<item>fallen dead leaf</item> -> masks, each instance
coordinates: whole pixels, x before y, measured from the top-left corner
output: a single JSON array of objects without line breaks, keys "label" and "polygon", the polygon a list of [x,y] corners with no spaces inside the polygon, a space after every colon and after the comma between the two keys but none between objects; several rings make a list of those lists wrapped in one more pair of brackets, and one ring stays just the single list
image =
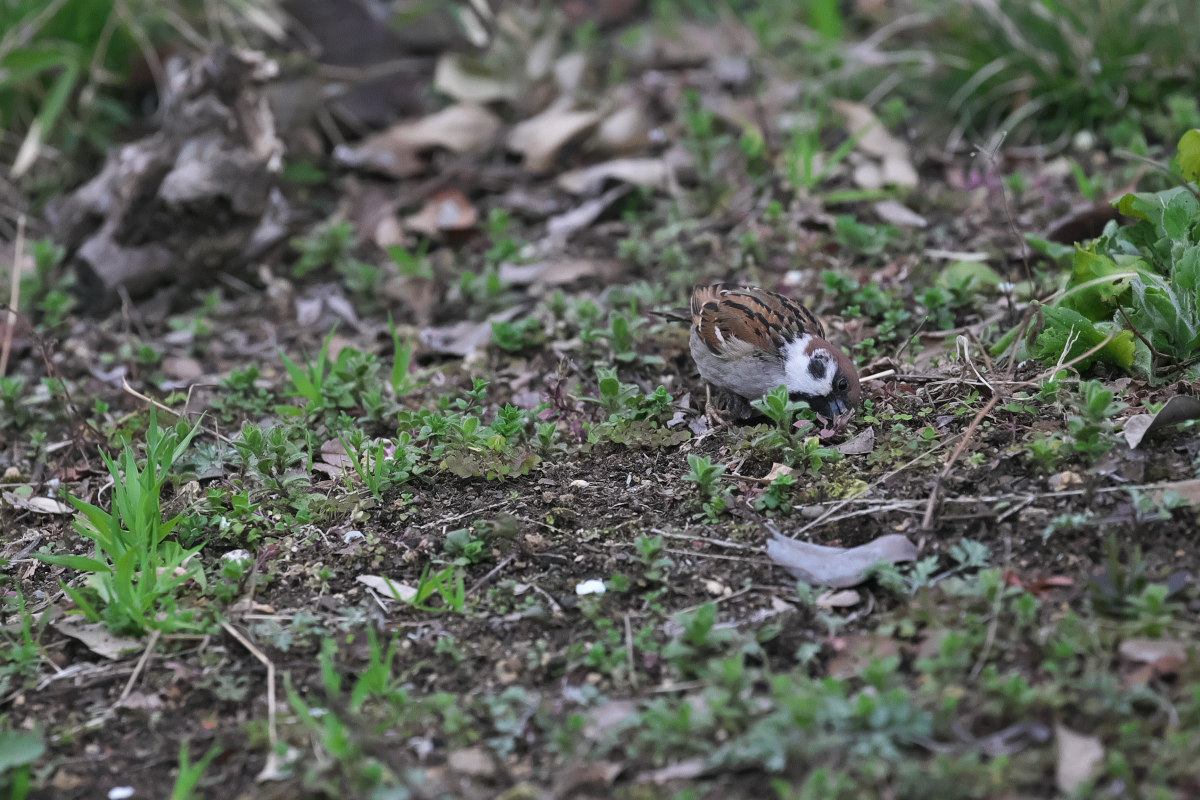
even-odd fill
[{"label": "fallen dead leaf", "polygon": [[320,455],[321,461],[328,465],[335,467],[341,470],[349,470],[353,468],[353,461],[347,453],[341,440],[333,439],[322,443],[320,447]]},{"label": "fallen dead leaf", "polygon": [[194,381],[204,375],[204,369],[198,360],[188,357],[181,357],[169,356],[162,359],[161,366],[164,374],[170,378],[180,381],[189,382]]},{"label": "fallen dead leaf", "polygon": [[81,617],[72,615],[63,617],[51,623],[59,632],[78,640],[95,653],[109,659],[116,660],[130,652],[140,650],[145,646],[140,640],[111,634],[102,623],[88,623]]},{"label": "fallen dead leaf", "polygon": [[1165,405],[1154,415],[1144,414],[1135,415],[1126,420],[1123,431],[1126,441],[1130,448],[1137,448],[1148,435],[1169,426],[1183,422],[1200,418],[1200,398],[1184,395],[1178,395],[1169,399]]},{"label": "fallen dead leaf", "polygon": [[587,787],[608,789],[624,769],[623,764],[607,761],[593,761],[568,767],[558,773],[551,796],[563,798],[570,797],[585,797],[592,796],[582,792]]},{"label": "fallen dead leaf", "polygon": [[859,137],[856,142],[856,149],[882,161],[881,176],[882,185],[890,184],[905,188],[912,188],[918,185],[918,174],[911,161],[907,144],[887,131],[870,108],[859,103],[836,99],[830,101],[830,106],[843,117],[850,135]]},{"label": "fallen dead leaf", "polygon": [[635,779],[639,782],[650,782],[658,784],[662,784],[670,782],[695,778],[703,774],[707,768],[707,760],[698,757],[673,763],[661,768],[640,772]]},{"label": "fallen dead leaf", "polygon": [[598,124],[601,118],[599,112],[592,110],[585,111],[553,107],[514,126],[507,139],[507,148],[522,155],[524,169],[533,174],[544,174],[550,170],[562,148],[574,140],[584,135]]},{"label": "fallen dead leaf", "polygon": [[649,133],[651,124],[644,111],[639,105],[629,103],[621,105],[602,119],[588,144],[588,150],[600,154],[616,156],[629,155],[645,149],[650,143]]},{"label": "fallen dead leaf", "polygon": [[875,434],[873,428],[867,428],[849,440],[839,445],[837,445],[833,448],[844,455],[857,455],[870,453],[874,450],[875,444]]},{"label": "fallen dead leaf", "polygon": [[1048,480],[1049,489],[1054,492],[1062,492],[1083,484],[1084,480],[1083,476],[1076,472],[1070,471],[1064,471],[1051,476]]},{"label": "fallen dead leaf", "polygon": [[515,102],[520,96],[524,85],[523,75],[506,76],[489,74],[467,53],[445,53],[439,60],[435,71],[434,89],[463,103],[489,103],[497,101]]},{"label": "fallen dead leaf", "polygon": [[572,235],[590,226],[612,205],[631,190],[631,186],[626,184],[614,187],[600,196],[586,201],[577,207],[547,220],[547,233],[551,240],[564,241]]},{"label": "fallen dead leaf", "polygon": [[1122,641],[1118,649],[1121,656],[1130,661],[1146,665],[1152,674],[1165,675],[1175,674],[1188,658],[1187,649],[1183,643],[1177,640],[1135,638]]},{"label": "fallen dead leaf", "polygon": [[1055,738],[1057,749],[1056,782],[1059,790],[1066,794],[1072,794],[1095,775],[1105,755],[1104,745],[1097,738],[1072,731],[1061,724],[1055,724]]},{"label": "fallen dead leaf", "polygon": [[1152,496],[1156,502],[1161,502],[1167,495],[1172,495],[1186,505],[1191,506],[1200,506],[1200,479],[1193,479],[1161,485],[1155,490]]},{"label": "fallen dead leaf", "polygon": [[669,166],[665,158],[624,158],[609,161],[564,173],[557,178],[557,184],[570,193],[580,195],[593,193],[599,190],[607,180],[614,180],[646,188],[666,190],[669,183]]},{"label": "fallen dead leaf", "polygon": [[587,258],[564,258],[519,265],[508,263],[501,264],[499,270],[500,278],[508,286],[531,286],[534,293],[541,287],[563,287],[591,277],[606,283],[618,275],[623,267],[622,262],[611,259]]},{"label": "fallen dead leaf", "polygon": [[406,229],[434,238],[444,233],[464,232],[473,229],[478,222],[478,212],[464,193],[456,189],[446,189],[435,194],[429,198],[419,212],[406,218],[403,224]]},{"label": "fallen dead leaf", "polygon": [[482,747],[477,746],[450,752],[447,758],[447,765],[450,770],[461,775],[479,778],[488,778],[496,775],[497,769],[495,761],[490,751]]},{"label": "fallen dead leaf", "polygon": [[487,345],[492,336],[492,322],[508,322],[521,313],[521,308],[515,307],[493,315],[480,322],[466,320],[446,326],[422,328],[419,335],[421,342],[427,350],[439,354],[470,358]]},{"label": "fallen dead leaf", "polygon": [[767,474],[763,476],[762,480],[770,482],[783,475],[792,475],[796,472],[794,468],[775,461]]},{"label": "fallen dead leaf", "polygon": [[846,589],[834,592],[827,591],[818,596],[816,600],[816,605],[820,608],[832,608],[851,607],[858,604],[861,600],[861,596],[855,589]]},{"label": "fallen dead leaf", "polygon": [[70,505],[49,497],[28,497],[12,492],[5,492],[0,494],[5,502],[15,508],[26,510],[39,514],[64,515],[73,513],[73,509]]},{"label": "fallen dead leaf", "polygon": [[501,128],[501,119],[482,106],[466,103],[451,106],[423,118],[399,123],[356,144],[339,145],[334,151],[334,161],[345,167],[379,173],[394,178],[410,177],[424,172],[426,165],[424,154],[438,147],[458,153],[480,152],[487,149],[495,139]]},{"label": "fallen dead leaf", "polygon": [[829,643],[838,652],[830,660],[827,667],[829,677],[842,680],[859,676],[873,660],[899,655],[899,647],[895,639],[890,636],[874,634],[863,634],[832,638]]},{"label": "fallen dead leaf", "polygon": [[890,198],[874,203],[873,208],[877,215],[885,222],[900,227],[908,227],[923,228],[928,225],[927,219],[896,200]]},{"label": "fallen dead leaf", "polygon": [[900,534],[885,535],[861,546],[850,548],[831,547],[801,542],[776,534],[767,542],[766,555],[795,577],[812,585],[824,585],[840,588],[856,586],[864,581],[863,572],[878,561],[894,563],[916,560],[917,546]]},{"label": "fallen dead leaf", "polygon": [[376,575],[358,575],[355,580],[376,592],[385,600],[398,600],[404,602],[409,602],[417,595],[417,589],[403,582]]}]

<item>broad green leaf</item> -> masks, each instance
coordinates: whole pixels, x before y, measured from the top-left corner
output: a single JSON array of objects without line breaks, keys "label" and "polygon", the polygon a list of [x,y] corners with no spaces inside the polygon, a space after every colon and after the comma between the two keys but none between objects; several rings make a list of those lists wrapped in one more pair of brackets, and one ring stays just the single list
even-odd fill
[{"label": "broad green leaf", "polygon": [[1163,213],[1162,224],[1163,231],[1174,242],[1191,243],[1190,231],[1200,210],[1200,204],[1190,192],[1180,192],[1170,199]]},{"label": "broad green leaf", "polygon": [[1184,133],[1178,144],[1177,161],[1185,179],[1195,182],[1200,182],[1200,129],[1192,129]]},{"label": "broad green leaf", "polygon": [[39,554],[34,557],[44,562],[56,566],[63,566],[83,572],[106,573],[110,568],[108,564],[97,559],[73,555],[51,555]]},{"label": "broad green leaf", "polygon": [[[1093,322],[1072,309],[1046,306],[1042,308],[1046,325],[1035,341],[1032,349],[1033,355],[1046,363],[1056,363],[1061,359],[1068,361],[1080,356],[1103,341],[1109,334],[1099,328]],[[1127,330],[1121,330],[1104,347],[1078,364],[1081,373],[1098,361],[1103,361],[1128,370],[1132,366],[1135,351],[1133,333]]]},{"label": "broad green leaf", "polygon": [[42,756],[45,751],[45,745],[39,735],[12,730],[0,730],[0,775],[13,768],[31,764]]}]

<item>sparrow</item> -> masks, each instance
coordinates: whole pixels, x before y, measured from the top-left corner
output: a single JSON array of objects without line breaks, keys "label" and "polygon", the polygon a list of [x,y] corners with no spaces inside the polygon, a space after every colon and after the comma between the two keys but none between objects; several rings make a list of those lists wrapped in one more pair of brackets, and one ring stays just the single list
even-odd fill
[{"label": "sparrow", "polygon": [[[749,400],[756,400],[781,385],[786,386],[791,400],[807,402],[812,409],[841,429],[862,399],[858,373],[847,354],[827,341],[822,323],[807,307],[793,300],[762,288],[727,284],[714,284],[694,288],[690,304],[691,317],[690,350],[702,378],[713,387],[724,392],[731,401],[729,411],[736,419],[750,416]],[[710,401],[708,415],[714,420]]]}]

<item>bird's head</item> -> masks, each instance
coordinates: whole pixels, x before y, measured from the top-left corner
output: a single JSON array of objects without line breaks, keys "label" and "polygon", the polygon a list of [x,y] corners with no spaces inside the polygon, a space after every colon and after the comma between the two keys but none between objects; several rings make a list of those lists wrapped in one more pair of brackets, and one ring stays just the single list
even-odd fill
[{"label": "bird's head", "polygon": [[787,348],[784,365],[785,383],[791,399],[805,401],[820,415],[831,421],[846,418],[861,403],[861,390],[858,373],[848,356],[825,340],[815,337],[805,337],[806,341],[797,341]]}]

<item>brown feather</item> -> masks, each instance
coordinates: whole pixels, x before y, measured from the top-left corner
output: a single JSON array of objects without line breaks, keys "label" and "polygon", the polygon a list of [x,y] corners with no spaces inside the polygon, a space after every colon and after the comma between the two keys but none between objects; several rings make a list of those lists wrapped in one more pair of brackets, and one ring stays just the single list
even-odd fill
[{"label": "brown feather", "polygon": [[756,287],[745,287],[728,284],[715,284],[694,288],[691,300],[693,323],[700,338],[715,355],[730,349],[741,349],[731,344],[731,340],[739,340],[770,356],[777,356],[786,344],[807,334],[824,339],[824,329],[817,317],[803,305],[781,295]]}]

